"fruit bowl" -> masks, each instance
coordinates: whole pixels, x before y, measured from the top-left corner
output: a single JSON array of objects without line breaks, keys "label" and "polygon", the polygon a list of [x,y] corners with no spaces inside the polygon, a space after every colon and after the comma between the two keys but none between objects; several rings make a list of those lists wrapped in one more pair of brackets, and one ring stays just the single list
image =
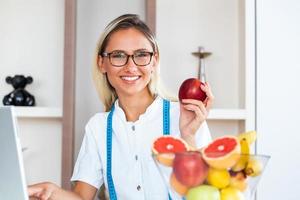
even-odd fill
[{"label": "fruit bowl", "polygon": [[[240,154],[231,155],[237,161],[224,169],[226,160],[221,160],[218,162],[213,162],[206,157],[216,158],[220,155],[207,155],[203,156],[203,151],[184,151],[186,152],[174,153],[172,162],[170,163],[171,153],[163,153],[153,154],[153,158],[172,199],[183,199],[182,196],[187,200],[233,200],[253,200],[257,185],[263,173],[270,156],[264,155]],[[169,160],[167,166],[165,161],[165,159]]]}]

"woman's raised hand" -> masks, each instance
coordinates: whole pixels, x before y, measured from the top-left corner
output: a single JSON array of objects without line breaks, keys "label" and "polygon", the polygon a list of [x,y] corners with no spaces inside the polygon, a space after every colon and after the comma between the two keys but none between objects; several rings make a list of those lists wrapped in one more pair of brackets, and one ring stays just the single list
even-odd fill
[{"label": "woman's raised hand", "polygon": [[211,91],[210,85],[207,82],[203,85],[201,85],[201,89],[206,93],[207,97],[203,102],[199,101],[200,100],[188,99],[182,99],[182,101],[180,105],[180,128],[181,136],[190,146],[195,147],[195,134],[196,132],[204,121],[206,120],[214,99],[214,97]]}]

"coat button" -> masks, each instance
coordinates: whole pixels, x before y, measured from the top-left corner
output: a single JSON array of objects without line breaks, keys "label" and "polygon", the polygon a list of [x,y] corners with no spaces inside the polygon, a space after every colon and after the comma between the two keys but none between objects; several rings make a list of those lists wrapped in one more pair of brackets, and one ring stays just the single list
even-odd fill
[{"label": "coat button", "polygon": [[135,131],[135,126],[133,125],[132,127],[132,131]]},{"label": "coat button", "polygon": [[139,191],[141,190],[141,186],[139,184],[137,187],[138,192]]},{"label": "coat button", "polygon": [[137,162],[138,158],[138,155],[135,155],[135,159]]}]

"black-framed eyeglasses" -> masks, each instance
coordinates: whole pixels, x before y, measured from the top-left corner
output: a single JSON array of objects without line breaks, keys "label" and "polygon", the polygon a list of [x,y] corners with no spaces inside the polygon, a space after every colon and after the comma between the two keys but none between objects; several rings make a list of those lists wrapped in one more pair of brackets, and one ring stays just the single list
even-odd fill
[{"label": "black-framed eyeglasses", "polygon": [[112,65],[116,67],[121,67],[127,64],[130,56],[135,64],[135,65],[140,66],[144,66],[148,65],[151,61],[154,54],[154,52],[141,51],[137,51],[133,53],[135,54],[129,55],[123,51],[115,51],[108,53],[106,52],[102,53],[103,58],[104,57],[108,57],[111,64]]}]

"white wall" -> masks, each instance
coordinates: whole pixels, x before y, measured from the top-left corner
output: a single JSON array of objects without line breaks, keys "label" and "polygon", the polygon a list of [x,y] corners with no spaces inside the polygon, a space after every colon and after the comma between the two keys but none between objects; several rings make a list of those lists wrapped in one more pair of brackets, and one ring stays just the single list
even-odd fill
[{"label": "white wall", "polygon": [[19,134],[22,145],[23,148],[27,147],[27,150],[23,152],[23,156],[25,169],[26,180],[28,184],[32,184],[40,182],[49,181],[61,185],[61,159],[62,149],[61,145],[62,141],[61,128],[61,119],[32,119],[18,118],[19,130]]},{"label": "white wall", "polygon": [[60,0],[29,0],[25,1],[19,0],[1,0],[0,3],[0,90],[1,103],[3,96],[13,90],[11,85],[6,84],[5,77],[9,75],[11,76],[17,74],[32,75],[34,82],[25,88],[35,96],[37,106],[51,106],[62,107],[62,101],[63,54],[64,44],[63,40],[64,28],[64,2]]},{"label": "white wall", "polygon": [[300,80],[299,76],[300,72],[299,48],[300,44],[300,1],[296,0],[265,0],[261,1],[257,1],[257,102],[257,119],[258,141],[258,152],[271,155],[271,159],[260,184],[258,195],[258,200],[300,200],[300,195],[299,191],[300,187],[300,162],[299,158],[300,146],[300,141],[299,126],[300,120],[299,116],[300,110],[300,94],[299,90]]},{"label": "white wall", "polygon": [[143,0],[99,0],[92,0],[88,1],[80,0],[77,3],[77,25],[76,56],[76,100],[75,123],[75,161],[81,144],[84,133],[84,128],[89,118],[97,112],[103,111],[102,105],[97,95],[94,85],[93,85],[91,72],[93,60],[93,56],[97,40],[107,24],[112,20],[122,14],[130,13],[139,14],[143,20],[145,17],[145,1]]},{"label": "white wall", "polygon": [[[198,46],[204,46],[207,51],[212,52],[212,55],[205,60],[206,64],[206,69],[207,81],[211,83],[215,97],[214,108],[243,108],[244,81],[239,80],[240,76],[244,77],[243,70],[245,63],[244,57],[245,53],[244,39],[243,2],[242,0],[230,0],[226,1],[210,0],[191,0],[187,1],[175,0],[164,0],[162,1],[157,1],[157,36],[161,52],[161,69],[162,77],[167,87],[176,95],[180,85],[185,78],[197,77],[198,73],[199,59],[191,54],[198,50]],[[170,72],[176,72],[170,76]]]},{"label": "white wall", "polygon": [[[58,0],[0,0],[0,105],[4,96],[13,90],[13,87],[5,82],[5,76],[18,74],[31,75],[33,78],[33,83],[27,86],[26,90],[35,96],[37,106],[62,108],[62,92],[63,62],[64,36],[64,1]],[[23,157],[24,159],[27,183],[30,184],[42,181],[51,181],[60,185],[61,181],[61,119],[54,119],[18,118],[19,126],[19,135],[21,139],[22,146],[29,148],[24,153]]]}]

